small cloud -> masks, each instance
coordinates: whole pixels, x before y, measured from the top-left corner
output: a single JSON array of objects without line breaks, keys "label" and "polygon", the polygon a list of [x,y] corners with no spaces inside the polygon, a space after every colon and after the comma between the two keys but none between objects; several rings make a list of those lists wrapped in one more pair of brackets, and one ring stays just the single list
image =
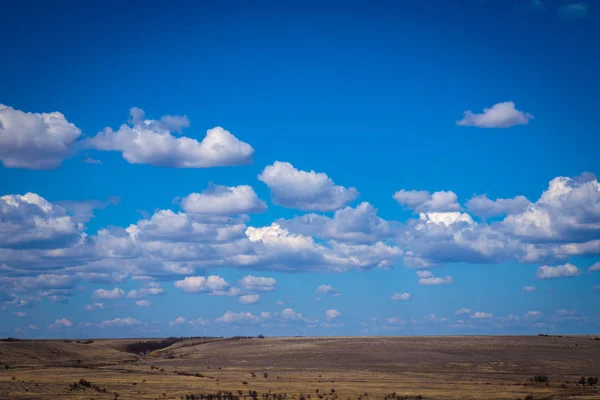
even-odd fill
[{"label": "small cloud", "polygon": [[471,126],[481,128],[508,128],[517,125],[521,125],[528,124],[530,120],[534,118],[531,114],[516,110],[514,102],[513,101],[497,103],[490,108],[484,108],[483,113],[479,114],[475,114],[470,110],[465,111],[463,119],[456,122],[457,125],[462,126]]},{"label": "small cloud", "polygon": [[411,295],[412,294],[404,292],[406,293],[395,293],[390,296],[390,299],[394,301],[406,301],[411,300]]},{"label": "small cloud", "polygon": [[134,303],[138,306],[143,307],[147,307],[151,306],[152,303],[150,301],[146,300],[139,300]]},{"label": "small cloud", "polygon": [[101,322],[98,326],[102,328],[107,327],[130,327],[139,325],[143,324],[140,321],[132,317],[127,317],[125,318],[116,318],[112,320],[105,320]]},{"label": "small cloud", "polygon": [[58,319],[52,324],[48,325],[49,330],[50,329],[64,329],[72,327],[72,322],[65,318],[61,318],[63,319]]},{"label": "small cloud", "polygon": [[40,329],[35,325],[31,324],[27,326],[29,327],[28,328],[32,330],[36,330]]},{"label": "small cloud", "polygon": [[525,286],[527,287],[523,287],[522,290],[524,292],[529,293],[533,292],[537,290],[537,288],[533,286]]},{"label": "small cloud", "polygon": [[105,289],[99,289],[94,291],[92,295],[93,298],[108,299],[112,300],[122,298],[124,295],[124,291],[117,287],[111,290]]},{"label": "small cloud", "polygon": [[527,319],[537,319],[541,317],[542,313],[539,311],[529,311],[523,316]]},{"label": "small cloud", "polygon": [[588,268],[588,272],[600,272],[600,262],[597,262]]},{"label": "small cloud", "polygon": [[271,277],[258,277],[250,275],[246,275],[240,282],[240,283],[245,289],[255,291],[274,291],[277,283],[275,279]]},{"label": "small cloud", "polygon": [[18,318],[22,318],[28,315],[27,314],[26,312],[14,312],[14,315],[18,317]]},{"label": "small cloud", "polygon": [[102,161],[94,159],[86,155],[86,158],[82,159],[81,162],[88,164],[94,164],[99,165],[97,164],[102,164]]},{"label": "small cloud", "polygon": [[471,316],[471,318],[476,319],[491,319],[493,315],[492,313],[481,312],[477,311],[478,312],[474,312]]},{"label": "small cloud", "polygon": [[331,310],[327,310],[325,313],[327,319],[335,319],[341,317],[341,313],[334,309],[329,309]]},{"label": "small cloud", "polygon": [[85,309],[88,311],[100,310],[104,310],[105,308],[105,307],[104,303],[100,303],[96,302],[98,303],[93,303],[86,306]]},{"label": "small cloud", "polygon": [[542,266],[538,268],[536,276],[537,276],[537,279],[552,279],[561,278],[574,277],[580,275],[580,271],[574,264],[566,263],[568,264],[560,265],[555,267],[547,266]]},{"label": "small cloud", "polygon": [[180,325],[184,324],[186,321],[186,319],[180,316],[174,320],[169,322],[169,326],[173,326]]},{"label": "small cloud", "polygon": [[316,302],[321,302],[323,299],[320,297],[315,297],[314,300]]},{"label": "small cloud", "polygon": [[335,288],[331,285],[320,285],[316,290],[315,292],[319,294],[331,295],[332,296],[337,297],[341,296],[341,292],[337,289]]},{"label": "small cloud", "polygon": [[424,270],[416,271],[416,273],[419,278],[419,285],[437,285],[450,284],[454,282],[453,278],[451,276],[441,277],[437,277],[433,275],[430,271]]},{"label": "small cloud", "polygon": [[250,304],[254,304],[258,303],[260,299],[260,295],[258,294],[247,294],[249,295],[244,295],[239,297],[239,302],[243,304],[249,305]]}]

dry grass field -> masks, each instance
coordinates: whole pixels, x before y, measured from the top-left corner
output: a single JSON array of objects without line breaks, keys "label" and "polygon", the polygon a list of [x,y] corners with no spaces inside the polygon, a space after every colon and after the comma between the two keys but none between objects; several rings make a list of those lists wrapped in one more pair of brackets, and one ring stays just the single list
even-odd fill
[{"label": "dry grass field", "polygon": [[[130,343],[149,339],[96,340],[92,343],[56,341],[34,341],[0,342],[0,398],[29,399],[188,399],[193,395],[229,392],[244,399],[303,399],[322,400],[371,399],[398,398],[416,399],[600,399],[599,385],[577,385],[581,376],[600,376],[600,340],[587,336],[509,337],[365,337],[233,339],[187,339],[143,355],[127,352]],[[529,379],[536,375],[548,376],[549,383],[532,383]]]}]

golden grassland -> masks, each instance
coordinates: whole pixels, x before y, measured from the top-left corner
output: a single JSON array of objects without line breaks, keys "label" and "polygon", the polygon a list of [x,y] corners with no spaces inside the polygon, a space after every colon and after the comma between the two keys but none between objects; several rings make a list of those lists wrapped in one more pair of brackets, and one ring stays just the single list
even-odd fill
[{"label": "golden grassland", "polygon": [[[145,339],[96,340],[88,344],[60,341],[32,341],[0,342],[0,398],[29,399],[118,399],[180,399],[188,395],[208,394],[223,391],[252,400],[250,393],[256,391],[258,399],[280,395],[288,398],[317,400],[380,399],[393,392],[399,397],[434,399],[525,399],[528,395],[535,399],[600,399],[600,389],[595,386],[577,384],[581,376],[600,376],[600,341],[590,336],[539,337],[535,336],[469,336],[465,337],[367,337],[212,339],[185,339],[165,348],[143,355],[127,353],[127,344]],[[530,378],[536,375],[549,376],[549,384],[530,383]],[[93,387],[73,385],[81,379],[87,380]]]}]

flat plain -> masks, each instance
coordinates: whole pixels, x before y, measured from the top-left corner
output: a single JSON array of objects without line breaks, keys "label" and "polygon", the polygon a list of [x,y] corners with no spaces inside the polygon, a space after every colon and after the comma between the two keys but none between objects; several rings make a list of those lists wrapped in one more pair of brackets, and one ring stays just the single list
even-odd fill
[{"label": "flat plain", "polygon": [[[260,399],[364,400],[373,399],[479,399],[600,399],[599,385],[577,384],[581,377],[600,376],[600,340],[592,336],[457,336],[453,337],[335,337],[241,338],[237,339],[207,338],[182,339],[167,347],[142,354],[130,352],[134,342],[159,343],[163,339],[101,339],[90,341],[43,340],[0,342],[0,398],[33,399],[178,399],[226,392],[245,400]],[[533,376],[548,376],[548,383],[530,382]]]}]

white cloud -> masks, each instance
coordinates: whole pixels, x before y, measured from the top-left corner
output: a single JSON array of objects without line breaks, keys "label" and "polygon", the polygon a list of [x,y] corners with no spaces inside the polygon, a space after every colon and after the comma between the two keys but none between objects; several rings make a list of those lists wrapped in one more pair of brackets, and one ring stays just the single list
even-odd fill
[{"label": "white cloud", "polygon": [[315,293],[331,295],[335,297],[341,296],[341,292],[337,289],[335,288],[331,285],[321,285],[316,289]]},{"label": "white cloud", "polygon": [[395,293],[390,296],[390,299],[394,301],[406,301],[411,300],[411,295],[412,294],[404,292],[406,293]]},{"label": "white cloud", "polygon": [[102,328],[109,327],[129,327],[141,325],[143,324],[138,320],[132,317],[127,317],[125,318],[117,318],[110,320],[105,320],[101,322],[98,326]]},{"label": "white cloud", "polygon": [[138,306],[143,307],[147,307],[151,306],[152,303],[150,301],[146,300],[139,300],[134,303]]},{"label": "white cloud", "polygon": [[239,297],[239,301],[240,303],[248,305],[249,304],[257,304],[260,299],[260,295],[258,294],[249,294],[247,295],[243,295]]},{"label": "white cloud", "polygon": [[295,168],[289,163],[276,161],[273,165],[267,166],[257,178],[263,182],[271,189],[271,198],[274,203],[281,206],[303,210],[331,211],[344,206],[351,201],[358,197],[359,193],[355,187],[347,188],[337,185],[324,173],[302,171]]},{"label": "white cloud", "polygon": [[554,178],[549,184],[548,188],[537,201],[520,213],[508,216],[501,224],[502,229],[523,240],[534,242],[546,241],[551,242],[564,242],[579,243],[598,238],[598,232],[600,232],[600,184],[595,176],[589,173],[585,173],[575,178],[561,177]]},{"label": "white cloud", "polygon": [[430,192],[425,190],[421,191],[417,191],[413,190],[409,191],[403,189],[394,193],[393,198],[402,206],[412,210],[417,213],[426,212],[453,212],[460,211],[460,206],[455,193],[451,191],[440,191],[430,194]]},{"label": "white cloud", "polygon": [[13,314],[19,318],[22,318],[28,315],[27,314],[26,312],[14,312]]},{"label": "white cloud", "polygon": [[450,284],[454,282],[453,278],[449,276],[441,277],[437,277],[433,275],[430,271],[424,270],[416,271],[416,273],[419,278],[419,285],[435,285]]},{"label": "white cloud", "polygon": [[27,326],[29,327],[28,328],[32,330],[36,330],[40,329],[35,325],[31,324]]},{"label": "white cloud", "polygon": [[121,298],[124,296],[124,292],[121,288],[116,287],[115,288],[111,290],[107,289],[99,289],[94,291],[92,295],[93,298],[106,299],[110,299],[112,300]]},{"label": "white cloud", "polygon": [[456,310],[454,314],[456,315],[471,314],[472,312],[472,310],[468,308],[463,308]]},{"label": "white cloud", "polygon": [[471,316],[471,318],[476,319],[488,319],[492,318],[493,314],[491,313],[489,313],[477,311],[478,312],[474,312]]},{"label": "white cloud", "polygon": [[175,287],[189,293],[216,292],[223,291],[227,289],[229,285],[224,279],[216,275],[212,275],[207,277],[200,276],[190,277],[186,277],[185,279],[177,281],[174,284]]},{"label": "white cloud", "polygon": [[188,195],[181,200],[181,207],[188,213],[219,215],[226,215],[230,216],[239,214],[250,213],[258,213],[266,211],[267,207],[266,203],[259,199],[257,195],[251,186],[243,185],[231,187],[210,184],[207,189],[200,193],[192,193]]},{"label": "white cloud", "polygon": [[20,249],[55,249],[74,244],[81,239],[81,231],[83,227],[67,214],[65,209],[49,202],[42,197],[34,193],[28,193],[24,195],[5,195],[0,197],[0,247]]},{"label": "white cloud", "polygon": [[597,262],[588,268],[588,272],[596,272],[600,271],[600,262]]},{"label": "white cloud", "polygon": [[133,164],[149,164],[157,166],[180,168],[204,168],[222,166],[231,166],[251,163],[254,150],[249,144],[241,141],[229,132],[219,126],[208,130],[205,138],[200,142],[188,137],[175,137],[170,132],[177,131],[185,125],[182,118],[175,119],[169,115],[161,121],[151,120],[137,120],[141,117],[137,115],[131,119],[133,126],[123,125],[116,131],[106,128],[88,141],[89,146],[98,150],[109,151],[120,151],[125,160]]},{"label": "white cloud", "polygon": [[259,318],[253,314],[249,312],[243,312],[235,313],[228,310],[223,316],[215,319],[216,322],[221,323],[255,323],[259,321]]},{"label": "white cloud", "polygon": [[529,124],[529,120],[533,119],[532,115],[516,109],[514,103],[509,101],[498,103],[489,108],[484,108],[483,114],[474,114],[471,110],[465,111],[463,119],[457,122],[457,125],[462,126],[472,126],[482,128],[508,128],[517,125]]},{"label": "white cloud", "polygon": [[469,213],[479,217],[486,218],[505,215],[516,214],[525,210],[531,203],[525,196],[516,196],[515,198],[490,200],[485,194],[471,198],[466,204]]},{"label": "white cloud", "polygon": [[256,291],[264,291],[262,292],[270,291],[274,291],[277,283],[275,279],[271,277],[257,277],[252,275],[248,275],[240,280],[240,284],[247,290]]},{"label": "white cloud", "polygon": [[49,330],[50,329],[64,329],[72,327],[72,322],[65,318],[61,318],[63,319],[58,319],[52,324],[48,325]]},{"label": "white cloud", "polygon": [[291,308],[285,308],[280,314],[281,318],[285,320],[294,321],[298,321],[303,320],[303,315],[300,313],[295,311]]},{"label": "white cloud", "polygon": [[341,317],[341,313],[334,309],[330,309],[325,312],[325,314],[327,319],[335,319]]},{"label": "white cloud", "polygon": [[364,202],[353,208],[348,206],[335,211],[333,218],[318,214],[307,214],[287,220],[281,219],[277,221],[281,226],[291,232],[308,236],[317,236],[324,239],[329,239],[347,243],[365,244],[372,243],[392,238],[396,232],[398,224],[389,222],[377,216],[377,209],[367,202]]},{"label": "white cloud", "polygon": [[105,308],[105,307],[104,303],[100,303],[96,302],[88,305],[86,305],[85,310],[89,311],[100,310],[104,310]]},{"label": "white cloud", "polygon": [[522,288],[522,291],[528,293],[533,292],[537,290],[536,287],[532,286],[527,286]]},{"label": "white cloud", "polygon": [[536,275],[538,279],[552,279],[559,278],[574,277],[580,275],[581,272],[575,265],[567,263],[568,264],[560,265],[555,267],[547,266],[542,266],[538,268]]},{"label": "white cloud", "polygon": [[538,319],[541,317],[542,313],[539,311],[529,311],[523,316],[527,319]]},{"label": "white cloud", "polygon": [[164,288],[161,287],[159,283],[155,282],[148,282],[142,286],[139,290],[132,290],[127,294],[127,298],[132,298],[136,299],[143,298],[147,296],[155,296],[164,294],[165,292]]},{"label": "white cloud", "polygon": [[0,160],[5,168],[50,169],[58,167],[63,160],[73,155],[76,142],[81,134],[81,130],[65,119],[64,115],[59,112],[45,113],[33,113],[16,110],[11,107],[0,104]]},{"label": "white cloud", "polygon": [[186,319],[180,316],[176,318],[176,319],[169,322],[169,326],[173,326],[180,325],[184,324],[186,321]]}]

